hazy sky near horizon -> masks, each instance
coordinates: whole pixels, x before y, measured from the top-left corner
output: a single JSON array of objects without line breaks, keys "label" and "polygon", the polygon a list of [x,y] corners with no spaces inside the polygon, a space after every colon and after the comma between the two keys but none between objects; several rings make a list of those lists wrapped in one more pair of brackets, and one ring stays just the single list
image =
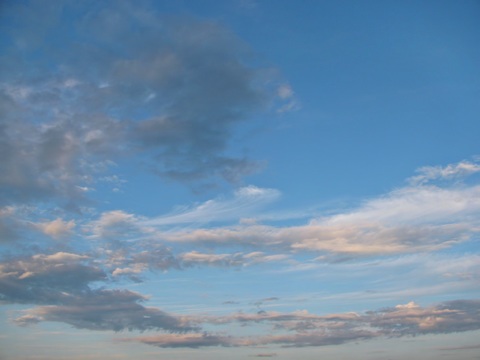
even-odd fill
[{"label": "hazy sky near horizon", "polygon": [[480,4],[476,1],[293,1],[279,0],[179,1],[24,1],[2,1],[0,12],[0,359],[233,359],[257,357],[288,359],[477,359],[480,348],[480,120]]}]

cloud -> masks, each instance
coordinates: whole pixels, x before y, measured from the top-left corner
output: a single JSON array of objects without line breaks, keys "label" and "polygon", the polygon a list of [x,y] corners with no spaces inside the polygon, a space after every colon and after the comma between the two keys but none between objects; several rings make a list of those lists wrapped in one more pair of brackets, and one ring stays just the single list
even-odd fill
[{"label": "cloud", "polygon": [[232,196],[234,197],[213,199],[192,207],[181,208],[173,213],[147,220],[142,224],[145,226],[162,226],[179,224],[198,223],[203,223],[238,220],[247,216],[254,216],[258,209],[269,203],[278,199],[281,195],[278,190],[265,188],[261,188],[251,185],[237,189]]},{"label": "cloud", "polygon": [[59,239],[71,235],[72,231],[76,224],[74,220],[66,221],[59,218],[54,220],[36,224],[37,227],[45,234],[54,238],[55,239]]},{"label": "cloud", "polygon": [[138,220],[135,215],[127,213],[121,210],[113,210],[101,214],[99,219],[93,222],[89,225],[93,238],[116,239],[134,234],[142,230],[137,226]]},{"label": "cloud", "polygon": [[143,295],[127,290],[110,290],[96,289],[77,295],[69,300],[66,305],[58,305],[42,306],[24,311],[25,315],[14,320],[17,324],[23,326],[43,321],[67,323],[79,329],[120,331],[125,330],[138,330],[143,331],[160,329],[172,332],[183,332],[195,330],[179,317],[173,316],[155,308],[147,308],[137,302],[147,300]]},{"label": "cloud", "polygon": [[261,336],[254,338],[238,338],[205,334],[191,335],[161,335],[145,337],[140,337],[134,340],[142,343],[155,346],[167,348],[183,347],[184,348],[196,348],[208,346],[237,347],[245,346],[248,347],[272,344],[279,344],[290,347],[317,346],[332,345],[344,343],[350,341],[364,339],[374,337],[369,331],[358,331],[344,334],[338,334],[334,336],[321,333],[313,334],[281,335]]},{"label": "cloud", "polygon": [[415,185],[427,183],[435,180],[450,179],[460,179],[467,176],[475,173],[480,172],[480,164],[475,162],[467,161],[462,161],[455,164],[450,164],[444,167],[438,166],[426,166],[421,168],[417,170],[418,175],[414,176],[409,179],[409,182]]},{"label": "cloud", "polygon": [[139,303],[148,299],[144,295],[127,290],[98,288],[92,288],[91,284],[96,282],[109,280],[104,271],[97,266],[89,264],[90,258],[85,255],[63,252],[59,252],[52,254],[39,254],[6,262],[0,264],[0,302],[11,304],[29,304],[44,305],[23,311],[23,315],[15,319],[16,323],[23,326],[44,321],[63,322],[78,328],[94,330],[142,330],[161,329],[174,332],[184,332],[196,329],[179,317],[168,314],[156,308],[148,308]]},{"label": "cloud", "polygon": [[234,268],[239,269],[243,267],[270,262],[281,262],[289,260],[289,256],[284,254],[268,255],[260,252],[244,253],[240,252],[230,253],[206,253],[195,250],[176,254],[170,249],[162,246],[152,247],[142,245],[138,245],[137,252],[129,251],[122,249],[108,252],[108,258],[105,262],[105,265],[112,269],[112,274],[114,277],[125,276],[135,281],[141,281],[141,273],[148,271],[153,271],[157,270],[164,271],[172,269],[179,270],[184,270],[194,267],[205,267]]},{"label": "cloud", "polygon": [[18,219],[15,215],[16,209],[10,206],[8,207],[0,208],[0,243],[6,243],[16,239],[19,237],[19,227],[21,227]]},{"label": "cloud", "polygon": [[287,84],[282,84],[278,89],[278,96],[283,99],[285,99],[289,98],[293,96],[293,91],[291,87]]},{"label": "cloud", "polygon": [[267,297],[269,298],[264,298],[255,302],[254,305],[258,307],[262,306],[264,303],[269,302],[277,301],[280,299],[277,297]]},{"label": "cloud", "polygon": [[[4,109],[5,116],[0,121],[0,148],[2,152],[2,158],[0,162],[0,200],[5,204],[24,203],[33,201],[52,202],[56,201],[63,205],[85,200],[85,191],[93,182],[93,177],[108,168],[109,160],[106,154],[118,138],[115,121],[93,114],[85,118],[75,113],[62,115],[52,114],[40,124],[35,116],[40,110],[31,108],[36,106],[34,100],[24,102],[17,99],[9,99],[10,102],[17,102],[14,108]],[[107,133],[112,145],[98,139],[102,133]],[[47,89],[37,91],[55,91],[57,84],[48,84]],[[45,102],[44,107],[53,108],[62,105]],[[91,137],[92,130],[97,132],[97,140]],[[6,90],[0,88],[0,93]],[[46,115],[38,114],[40,118]],[[61,103],[63,99],[57,99]]]},{"label": "cloud", "polygon": [[137,341],[146,344],[166,348],[197,348],[209,346],[233,346],[235,345],[231,338],[223,336],[212,335],[203,333],[205,334],[191,334],[177,335],[165,334],[153,336],[147,336],[134,339],[123,339],[123,341]]},{"label": "cloud", "polygon": [[0,302],[9,303],[55,304],[67,301],[71,294],[89,290],[88,284],[95,281],[101,281],[106,279],[106,275],[99,267],[88,264],[88,256],[62,252],[49,255],[41,254],[0,263]]},{"label": "cloud", "polygon": [[239,314],[222,317],[200,318],[196,321],[218,324],[230,324],[234,322],[248,322],[275,323],[274,331],[281,333],[246,337],[220,336],[206,333],[187,335],[160,335],[128,339],[124,341],[136,341],[151,345],[162,347],[191,347],[196,348],[204,346],[259,346],[276,344],[288,347],[321,346],[336,345],[354,341],[377,338],[413,336],[423,334],[431,334],[460,332],[480,329],[480,300],[457,300],[442,303],[424,308],[412,302],[408,304],[374,311],[369,311],[362,314],[349,313],[320,316],[303,311],[288,314],[264,312],[253,314]]},{"label": "cloud", "polygon": [[[178,256],[179,263],[182,268],[186,268],[192,266],[201,266],[230,267],[239,267],[253,265],[268,262],[280,262],[289,259],[288,255],[281,254],[273,255],[267,255],[261,252],[243,253],[239,252],[231,254],[227,253],[222,254],[208,253],[203,253],[196,251],[192,251],[187,253],[183,253]],[[277,298],[268,298],[263,301],[271,301]]]},{"label": "cloud", "polygon": [[472,238],[480,228],[478,220],[480,212],[480,185],[458,184],[441,186],[427,185],[413,185],[397,189],[383,196],[366,201],[361,206],[332,215],[313,219],[305,225],[282,227],[244,223],[240,225],[209,228],[202,228],[173,231],[163,234],[163,238],[173,243],[205,243],[219,245],[246,245],[266,249],[272,248],[293,251],[299,251],[339,253],[355,255],[390,254],[423,251],[433,251],[449,247]]},{"label": "cloud", "polygon": [[[2,16],[10,17],[9,42],[0,61],[2,68],[9,70],[2,73],[0,91],[0,110],[3,115],[0,121],[0,200],[7,203],[56,200],[67,204],[85,200],[85,188],[91,188],[116,159],[132,157],[161,176],[191,183],[203,184],[220,179],[236,183],[245,175],[257,170],[260,164],[239,153],[233,154],[228,147],[239,123],[247,120],[252,113],[262,111],[272,94],[264,84],[267,70],[253,64],[254,52],[230,31],[219,23],[184,17],[162,16],[146,3],[106,1],[94,6],[88,3],[62,2],[47,6],[33,0],[27,8],[21,4],[8,6]],[[65,16],[73,8],[76,15],[72,19]],[[57,36],[69,32],[69,37]],[[36,59],[32,67],[32,56]]]},{"label": "cloud", "polygon": [[442,347],[438,348],[438,350],[445,351],[449,351],[468,350],[473,350],[480,349],[480,344],[478,345],[469,345],[453,347]]},{"label": "cloud", "polygon": [[283,103],[277,110],[278,113],[283,113],[299,109],[300,106],[294,94],[293,90],[289,84],[283,84],[278,87],[277,92],[278,97]]},{"label": "cloud", "polygon": [[[253,221],[242,221],[242,216],[255,213],[265,204],[278,198],[279,191],[249,186],[238,189],[231,197],[220,197],[190,207],[178,208],[175,212],[151,218],[147,218],[117,210],[101,213],[98,219],[84,225],[83,229],[97,245],[94,251],[114,277],[125,276],[139,282],[143,273],[149,270],[185,269],[198,266],[241,267],[270,262],[289,262],[292,266],[289,271],[297,267],[294,259],[297,253],[314,253],[316,260],[302,266],[311,269],[323,263],[337,263],[349,260],[374,254],[391,255],[438,251],[469,240],[478,233],[480,208],[480,186],[473,184],[456,183],[451,185],[436,186],[430,185],[410,185],[366,201],[358,207],[311,220],[306,225],[288,226],[263,225]],[[448,258],[442,276],[460,279],[472,278],[474,265],[477,261],[473,255],[463,265],[471,264],[470,268],[455,265],[454,259]],[[401,261],[413,261],[418,265],[414,256],[391,260],[401,268]],[[437,261],[445,261],[437,257],[430,261],[427,273],[431,275]],[[236,225],[219,226],[215,223],[237,221]]]},{"label": "cloud", "polygon": [[180,258],[184,266],[187,267],[197,265],[201,265],[205,264],[211,266],[219,266],[226,267],[235,266],[239,266],[243,265],[243,260],[241,254],[208,254],[200,253],[196,251],[192,251],[192,252],[181,254]]}]

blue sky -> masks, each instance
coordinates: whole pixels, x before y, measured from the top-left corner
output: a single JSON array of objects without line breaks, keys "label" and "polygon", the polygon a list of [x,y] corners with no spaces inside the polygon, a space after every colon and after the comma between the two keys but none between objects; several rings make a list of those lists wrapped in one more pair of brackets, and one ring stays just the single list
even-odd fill
[{"label": "blue sky", "polygon": [[480,246],[480,151],[478,143],[480,104],[480,52],[479,3],[475,1],[302,1],[192,1],[4,1],[0,8],[0,269],[0,359],[242,359],[256,357],[288,359],[475,359],[480,348]]}]

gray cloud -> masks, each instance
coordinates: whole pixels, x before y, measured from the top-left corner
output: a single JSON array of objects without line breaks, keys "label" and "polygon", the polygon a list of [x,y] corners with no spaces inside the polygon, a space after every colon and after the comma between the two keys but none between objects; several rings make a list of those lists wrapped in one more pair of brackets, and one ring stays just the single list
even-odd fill
[{"label": "gray cloud", "polygon": [[[60,199],[66,202],[76,202],[86,197],[82,189],[93,183],[98,169],[103,169],[120,154],[141,157],[144,164],[160,175],[188,182],[210,181],[217,177],[233,183],[257,168],[257,164],[240,155],[226,155],[236,124],[247,119],[249,114],[262,108],[270,95],[262,83],[263,69],[253,65],[253,55],[248,46],[220,24],[188,18],[175,18],[160,15],[146,5],[126,1],[93,3],[59,2],[45,6],[41,1],[33,1],[27,7],[13,5],[6,7],[4,16],[11,15],[11,30],[4,35],[11,41],[0,62],[3,68],[12,70],[2,73],[0,92],[0,150],[2,154],[0,165],[0,201],[5,202]],[[69,9],[81,7],[79,18],[67,19],[64,15]],[[58,32],[59,26],[67,26],[68,34]]]},{"label": "gray cloud", "polygon": [[[148,270],[153,271],[158,270],[163,271],[171,269],[184,270],[194,267],[208,267],[231,268],[239,269],[245,266],[271,261],[272,256],[274,261],[281,261],[287,259],[287,256],[279,255],[267,255],[258,252],[250,253],[207,253],[196,251],[185,252],[177,254],[169,248],[150,242],[146,242],[138,241],[135,252],[130,249],[121,246],[117,249],[105,251],[106,255],[105,265],[111,269],[114,277],[121,276],[125,276],[135,281],[141,281],[141,274]],[[258,306],[265,301],[272,301],[276,298],[270,298],[254,304]]]},{"label": "gray cloud", "polygon": [[195,330],[180,318],[170,315],[156,308],[147,308],[137,302],[147,300],[143,295],[127,290],[105,290],[99,289],[82,293],[69,300],[68,305],[42,306],[26,311],[26,314],[16,319],[15,322],[20,325],[26,325],[43,321],[60,322],[69,324],[79,329],[120,331],[125,330],[166,330],[172,332],[183,332]]},{"label": "gray cloud", "polygon": [[408,304],[359,314],[352,313],[336,314],[321,316],[302,311],[291,313],[262,312],[255,314],[236,314],[228,316],[189,318],[192,323],[207,323],[219,325],[225,325],[237,322],[245,323],[252,322],[256,323],[273,324],[273,331],[278,333],[253,337],[243,337],[221,336],[205,334],[175,335],[163,335],[144,337],[129,340],[162,347],[239,346],[255,346],[277,344],[287,347],[321,346],[342,344],[348,342],[383,337],[396,337],[468,331],[480,329],[480,300],[458,300],[441,303],[433,306],[423,308],[412,302]]},{"label": "gray cloud", "polygon": [[442,347],[438,348],[438,350],[445,351],[450,351],[473,350],[480,349],[480,344],[478,345],[470,345],[451,347]]},{"label": "gray cloud", "polygon": [[125,341],[136,341],[150,345],[167,348],[183,347],[194,348],[209,346],[236,347],[245,346],[259,346],[271,344],[280,344],[287,347],[321,346],[341,344],[349,341],[365,339],[371,338],[375,336],[372,332],[366,331],[351,331],[353,332],[337,333],[333,335],[322,332],[304,334],[288,335],[271,335],[246,338],[239,338],[206,334],[170,335],[161,334],[156,336],[140,337],[133,339],[125,339]]},{"label": "gray cloud", "polygon": [[67,301],[75,294],[89,291],[88,283],[107,279],[105,273],[98,267],[86,263],[88,257],[69,253],[59,252],[51,255],[40,254],[6,262],[0,264],[0,301],[7,303],[55,304]]},{"label": "gray cloud", "polygon": [[380,328],[384,333],[391,336],[436,333],[446,333],[476,330],[480,328],[480,300],[456,300],[439,304],[439,305],[427,308],[422,308],[413,304],[408,304],[404,307],[398,306],[393,309],[388,309],[370,314],[371,318],[370,325]]},{"label": "gray cloud", "polygon": [[[190,315],[179,316],[166,313],[157,308],[147,307],[141,304],[148,299],[139,293],[118,289],[92,288],[91,283],[108,280],[106,273],[95,265],[88,256],[64,252],[58,252],[50,255],[40,254],[0,263],[0,301],[4,303],[36,304],[41,306],[26,310],[14,321],[21,326],[44,321],[63,322],[82,329],[119,331],[126,330],[164,330],[178,333],[195,332],[187,335],[162,335],[129,339],[163,347],[240,346],[253,346],[275,344],[291,347],[334,345],[352,341],[380,337],[396,337],[469,331],[480,329],[480,300],[459,300],[446,302],[427,307],[422,307],[412,302],[404,305],[367,312],[363,314],[349,313],[322,315],[313,314],[304,310],[291,313],[260,311],[252,314],[238,313],[224,316]],[[197,332],[206,324],[222,327],[235,325],[263,324],[271,326],[272,333],[255,337],[238,337]],[[162,266],[162,256],[168,258],[172,254],[165,248],[162,253],[154,254],[139,253],[131,268],[139,264],[152,262],[161,254],[158,267],[171,266],[170,262]],[[198,263],[225,261],[208,254],[193,253],[202,256]],[[192,266],[179,257],[180,261],[174,261],[179,267]],[[278,300],[272,297],[263,299],[262,302]]]},{"label": "gray cloud", "polygon": [[15,209],[11,207],[6,207],[4,208],[0,208],[0,243],[5,243],[13,240],[19,238],[19,228],[18,221],[14,215]]},{"label": "gray cloud", "polygon": [[278,355],[275,353],[258,353],[260,354],[252,355],[254,357],[275,357]]},{"label": "gray cloud", "polygon": [[123,339],[123,341],[138,341],[145,344],[166,348],[195,348],[215,346],[223,346],[225,347],[236,346],[235,340],[230,337],[201,333],[203,334],[191,334],[179,335],[163,334],[155,336],[147,336],[134,339]]},{"label": "gray cloud", "polygon": [[139,303],[148,300],[144,295],[127,290],[115,290],[100,288],[92,288],[91,283],[98,281],[104,281],[108,278],[103,270],[89,263],[89,256],[60,252],[51,255],[39,254],[7,262],[0,264],[0,302],[45,305],[24,311],[24,315],[14,321],[20,325],[26,325],[43,321],[50,321],[67,323],[77,328],[120,331],[125,329],[142,331],[156,329],[161,329],[174,332],[190,331],[197,328],[191,326],[180,318],[166,313],[158,309],[145,307]]},{"label": "gray cloud", "polygon": [[[112,153],[121,132],[121,125],[113,120],[103,116],[96,116],[92,115],[83,117],[73,113],[51,115],[48,120],[40,124],[34,116],[38,110],[30,109],[33,105],[28,101],[24,105],[22,99],[16,99],[22,105],[31,110],[33,116],[14,111],[6,114],[0,122],[0,147],[3,151],[0,163],[0,201],[5,204],[18,202],[39,201],[49,202],[56,201],[66,205],[85,199],[85,189],[94,183],[93,177],[107,168],[109,163],[108,159],[105,154]],[[55,108],[61,105],[44,103],[45,108]],[[61,112],[61,108],[54,111]]]}]

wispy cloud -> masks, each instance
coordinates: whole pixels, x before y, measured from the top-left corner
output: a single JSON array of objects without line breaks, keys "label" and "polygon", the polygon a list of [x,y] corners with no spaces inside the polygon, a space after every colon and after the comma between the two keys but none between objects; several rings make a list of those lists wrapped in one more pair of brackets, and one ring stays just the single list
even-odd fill
[{"label": "wispy cloud", "polygon": [[387,254],[422,251],[433,251],[449,247],[469,239],[478,232],[479,224],[477,220],[480,213],[480,187],[476,185],[453,184],[444,186],[414,185],[397,189],[383,196],[369,200],[359,207],[329,216],[313,219],[307,225],[287,227],[277,227],[257,224],[251,225],[246,224],[227,227],[192,229],[165,234],[165,239],[172,242],[189,243],[203,242],[224,245],[240,244],[266,248],[275,246],[277,249],[283,247],[288,248],[292,251],[310,251],[353,254]]},{"label": "wispy cloud", "polygon": [[417,170],[418,175],[414,176],[409,179],[409,182],[415,185],[428,183],[437,180],[441,180],[460,179],[471,174],[475,173],[480,172],[480,166],[478,163],[470,161],[464,161],[454,164],[450,164],[444,167],[438,166],[424,166]]},{"label": "wispy cloud", "polygon": [[275,189],[260,188],[252,185],[244,187],[241,187],[234,192],[233,197],[227,198],[221,198],[210,200],[198,205],[179,209],[174,213],[147,220],[142,224],[146,226],[161,226],[194,223],[205,223],[229,221],[237,221],[244,217],[251,217],[255,218],[257,211],[267,204],[278,199],[281,195],[279,191]]}]

